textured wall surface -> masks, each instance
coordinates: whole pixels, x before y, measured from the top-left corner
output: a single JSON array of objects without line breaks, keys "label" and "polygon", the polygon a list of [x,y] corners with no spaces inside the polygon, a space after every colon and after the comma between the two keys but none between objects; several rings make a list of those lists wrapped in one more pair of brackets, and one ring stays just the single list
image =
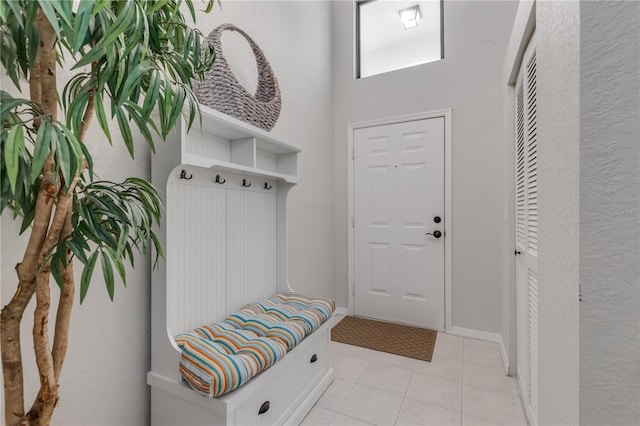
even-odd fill
[{"label": "textured wall surface", "polygon": [[[289,280],[295,290],[334,298],[333,215],[333,167],[332,60],[332,18],[330,2],[314,1],[295,2],[283,1],[223,1],[221,8],[215,7],[213,14],[198,17],[198,26],[205,34],[223,23],[232,23],[247,32],[261,48],[273,69],[282,92],[282,109],[279,119],[270,134],[301,148],[298,163],[299,184],[293,188],[288,199],[289,239]],[[255,59],[244,39],[226,31],[222,37],[224,54],[238,78],[249,90],[257,84],[257,73],[255,69]]]},{"label": "textured wall surface", "polygon": [[[199,17],[198,25],[205,34],[224,22],[235,23],[249,33],[261,47],[274,69],[282,90],[283,106],[280,118],[271,134],[302,148],[299,166],[300,185],[291,192],[289,208],[290,280],[297,290],[333,297],[333,153],[331,41],[331,4],[327,2],[258,2],[224,1],[221,9],[217,5],[211,15]],[[149,369],[149,296],[150,276],[148,262],[139,258],[135,271],[128,271],[128,288],[118,287],[114,304],[109,301],[99,270],[94,278],[91,289],[83,305],[74,307],[70,346],[61,379],[61,398],[54,417],[54,425],[143,425],[149,422],[148,388],[146,384],[146,373]],[[142,143],[137,146],[137,160],[130,160],[124,144],[115,141],[111,148],[94,125],[87,139],[92,150],[97,172],[102,179],[119,180],[133,175],[150,178],[150,153]],[[26,240],[17,236],[19,227],[8,213],[2,216],[2,251],[1,267],[2,305],[6,304],[14,291],[16,283],[14,269]],[[249,86],[256,77],[255,61],[243,44],[231,39],[228,57],[238,71],[240,80]],[[31,313],[27,311],[23,331],[23,346],[26,350],[27,396],[36,392],[37,372],[31,352]],[[5,91],[10,81],[2,75],[2,86]],[[55,283],[52,293],[57,298]]]},{"label": "textured wall surface", "polygon": [[335,181],[336,194],[335,209],[335,242],[336,294],[338,306],[348,306],[347,260],[347,160],[347,124],[453,107],[453,221],[452,225],[453,275],[453,325],[492,332],[499,332],[501,317],[499,304],[502,288],[502,263],[506,255],[502,252],[501,237],[504,231],[502,185],[502,120],[501,107],[503,83],[500,77],[506,47],[517,6],[517,2],[445,2],[444,17],[445,45],[444,60],[357,80],[353,79],[353,6],[351,2],[334,2]]},{"label": "textured wall surface", "polygon": [[539,1],[536,7],[537,19],[538,93],[539,153],[538,187],[539,195],[538,298],[539,398],[538,423],[548,425],[574,425],[579,423],[579,317],[578,294],[579,272],[579,145],[580,141],[579,114],[579,2]]},{"label": "textured wall surface", "polygon": [[580,103],[581,125],[580,165],[580,281],[583,298],[580,308],[580,417],[582,425],[640,425],[640,342],[638,334],[639,307],[640,248],[640,99],[640,2],[584,2],[580,8]]}]

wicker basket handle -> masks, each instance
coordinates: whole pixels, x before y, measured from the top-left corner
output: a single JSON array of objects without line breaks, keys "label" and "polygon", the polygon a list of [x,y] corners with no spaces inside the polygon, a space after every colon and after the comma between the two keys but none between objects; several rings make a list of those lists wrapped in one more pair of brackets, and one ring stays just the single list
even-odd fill
[{"label": "wicker basket handle", "polygon": [[276,95],[277,90],[277,86],[272,83],[276,81],[271,67],[260,47],[256,44],[250,36],[241,29],[232,24],[223,24],[215,29],[209,36],[209,40],[213,45],[217,55],[216,61],[223,61],[228,64],[223,54],[221,38],[222,32],[228,30],[236,32],[243,36],[249,44],[254,54],[258,71],[258,83],[255,95],[255,98],[262,101],[267,101],[271,99]]}]

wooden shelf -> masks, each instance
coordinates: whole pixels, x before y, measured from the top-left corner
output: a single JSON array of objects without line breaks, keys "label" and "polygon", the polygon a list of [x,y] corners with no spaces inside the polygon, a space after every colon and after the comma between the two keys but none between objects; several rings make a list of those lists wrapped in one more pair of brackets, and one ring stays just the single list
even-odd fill
[{"label": "wooden shelf", "polygon": [[206,168],[213,168],[217,170],[246,174],[254,176],[269,178],[280,180],[293,184],[297,184],[298,182],[297,176],[284,174],[279,173],[241,165],[233,163],[221,161],[193,155],[185,154],[183,157],[183,164]]},{"label": "wooden shelf", "polygon": [[297,155],[301,149],[273,138],[268,132],[221,113],[201,104],[201,121],[197,117],[188,133],[185,120],[183,118],[180,134],[181,144],[181,164],[216,169],[281,180],[293,184],[297,184]]},{"label": "wooden shelf", "polygon": [[229,116],[204,105],[200,105],[202,117],[202,124],[201,128],[197,116],[190,132],[201,130],[208,133],[212,133],[229,140],[238,140],[253,137],[257,139],[258,149],[264,150],[278,154],[295,152],[296,153],[302,151],[297,147],[276,139],[264,130]]}]

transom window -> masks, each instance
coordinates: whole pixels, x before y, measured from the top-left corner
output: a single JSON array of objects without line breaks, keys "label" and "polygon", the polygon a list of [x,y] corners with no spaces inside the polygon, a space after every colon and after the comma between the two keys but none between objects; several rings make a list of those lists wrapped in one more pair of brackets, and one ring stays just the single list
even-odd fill
[{"label": "transom window", "polygon": [[356,3],[356,37],[357,43],[356,56],[356,77],[361,78],[397,70],[443,59],[443,0],[418,1],[392,0],[363,0]]}]

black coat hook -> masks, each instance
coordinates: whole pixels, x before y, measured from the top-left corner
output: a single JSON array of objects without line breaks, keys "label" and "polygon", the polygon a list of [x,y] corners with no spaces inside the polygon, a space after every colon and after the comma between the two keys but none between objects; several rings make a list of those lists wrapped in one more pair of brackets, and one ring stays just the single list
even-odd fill
[{"label": "black coat hook", "polygon": [[242,184],[243,187],[250,187],[251,185],[251,183],[248,183],[246,179],[243,179]]},{"label": "black coat hook", "polygon": [[193,178],[193,175],[189,175],[187,178],[186,170],[183,169],[180,174],[180,179],[182,179],[189,180]]},{"label": "black coat hook", "polygon": [[225,179],[221,179],[220,175],[216,175],[215,182],[215,183],[219,184],[223,184],[227,181]]},{"label": "black coat hook", "polygon": [[264,189],[268,190],[272,189],[272,185],[268,185],[268,184],[269,183],[265,182],[264,187]]}]

